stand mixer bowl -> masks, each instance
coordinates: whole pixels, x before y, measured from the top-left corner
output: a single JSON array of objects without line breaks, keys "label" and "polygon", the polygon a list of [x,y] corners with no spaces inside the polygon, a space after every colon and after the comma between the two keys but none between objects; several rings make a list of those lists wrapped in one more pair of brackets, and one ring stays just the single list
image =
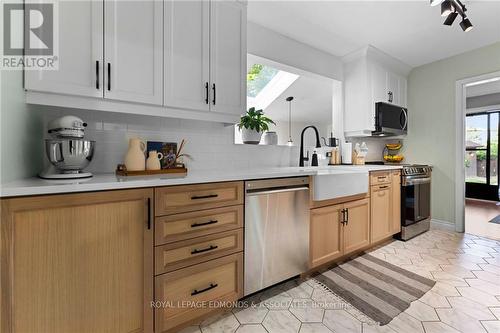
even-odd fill
[{"label": "stand mixer bowl", "polygon": [[59,170],[64,173],[77,173],[84,169],[91,162],[94,153],[95,141],[78,139],[47,139],[45,141],[46,153],[49,161]]}]

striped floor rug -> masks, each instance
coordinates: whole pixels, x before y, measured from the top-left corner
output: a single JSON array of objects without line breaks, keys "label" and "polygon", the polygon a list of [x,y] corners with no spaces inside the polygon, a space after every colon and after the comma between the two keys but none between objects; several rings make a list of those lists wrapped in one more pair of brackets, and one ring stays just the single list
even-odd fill
[{"label": "striped floor rug", "polygon": [[331,291],[342,298],[364,314],[382,325],[389,323],[392,319],[409,307],[411,302],[418,299],[434,286],[434,281],[401,268],[368,254],[363,255],[314,277],[314,279]]}]

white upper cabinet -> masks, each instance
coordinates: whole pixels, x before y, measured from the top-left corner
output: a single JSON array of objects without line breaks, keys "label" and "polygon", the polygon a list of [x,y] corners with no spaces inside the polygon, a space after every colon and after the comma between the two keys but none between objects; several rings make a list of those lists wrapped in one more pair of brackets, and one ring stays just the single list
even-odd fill
[{"label": "white upper cabinet", "polygon": [[165,70],[164,74],[165,82],[165,106],[170,107],[239,115],[245,112],[246,104],[246,5],[235,0],[223,1],[169,1],[165,2],[164,56]]},{"label": "white upper cabinet", "polygon": [[164,104],[169,107],[183,108],[197,110],[209,110],[210,101],[209,62],[209,16],[210,2],[203,0],[196,1],[166,1],[164,16],[164,79],[165,85],[164,94],[165,98]]},{"label": "white upper cabinet", "polygon": [[93,97],[103,97],[103,3],[94,1],[58,1],[59,37],[59,70],[25,70],[25,89],[34,91]]},{"label": "white upper cabinet", "polygon": [[375,103],[380,102],[390,103],[398,106],[407,107],[407,76],[410,70],[409,66],[370,46],[344,57],[344,84],[345,90],[344,133],[346,137],[366,136],[371,135],[371,132],[375,130]]},{"label": "white upper cabinet", "polygon": [[26,103],[148,115],[194,119],[229,123],[236,122],[246,109],[246,3],[238,0],[85,0],[59,1],[59,71],[25,71]]},{"label": "white upper cabinet", "polygon": [[246,5],[234,0],[232,1],[211,1],[210,29],[210,47],[211,51],[210,58],[211,103],[210,110],[222,113],[238,114],[239,115],[245,113],[246,103]]},{"label": "white upper cabinet", "polygon": [[104,18],[105,26],[105,77],[104,98],[132,102],[162,105],[163,97],[163,2],[154,0],[138,1],[105,0]]}]

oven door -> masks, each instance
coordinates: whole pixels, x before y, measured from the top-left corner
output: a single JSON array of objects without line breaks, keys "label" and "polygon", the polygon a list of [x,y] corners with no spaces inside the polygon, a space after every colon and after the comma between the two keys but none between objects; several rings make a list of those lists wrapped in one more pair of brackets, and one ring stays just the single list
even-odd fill
[{"label": "oven door", "polygon": [[401,219],[402,226],[408,226],[417,222],[421,221],[430,217],[430,195],[431,177],[403,177],[401,199],[402,200]]}]

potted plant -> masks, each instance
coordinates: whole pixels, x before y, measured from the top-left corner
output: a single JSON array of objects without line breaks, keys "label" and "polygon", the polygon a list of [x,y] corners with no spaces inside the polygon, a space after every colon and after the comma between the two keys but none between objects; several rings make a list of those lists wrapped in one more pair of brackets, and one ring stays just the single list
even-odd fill
[{"label": "potted plant", "polygon": [[269,130],[269,124],[273,124],[276,125],[274,121],[264,115],[263,110],[257,110],[253,107],[249,109],[245,115],[241,117],[239,125],[237,125],[242,134],[242,139],[243,143],[248,144],[259,144],[263,132]]}]

